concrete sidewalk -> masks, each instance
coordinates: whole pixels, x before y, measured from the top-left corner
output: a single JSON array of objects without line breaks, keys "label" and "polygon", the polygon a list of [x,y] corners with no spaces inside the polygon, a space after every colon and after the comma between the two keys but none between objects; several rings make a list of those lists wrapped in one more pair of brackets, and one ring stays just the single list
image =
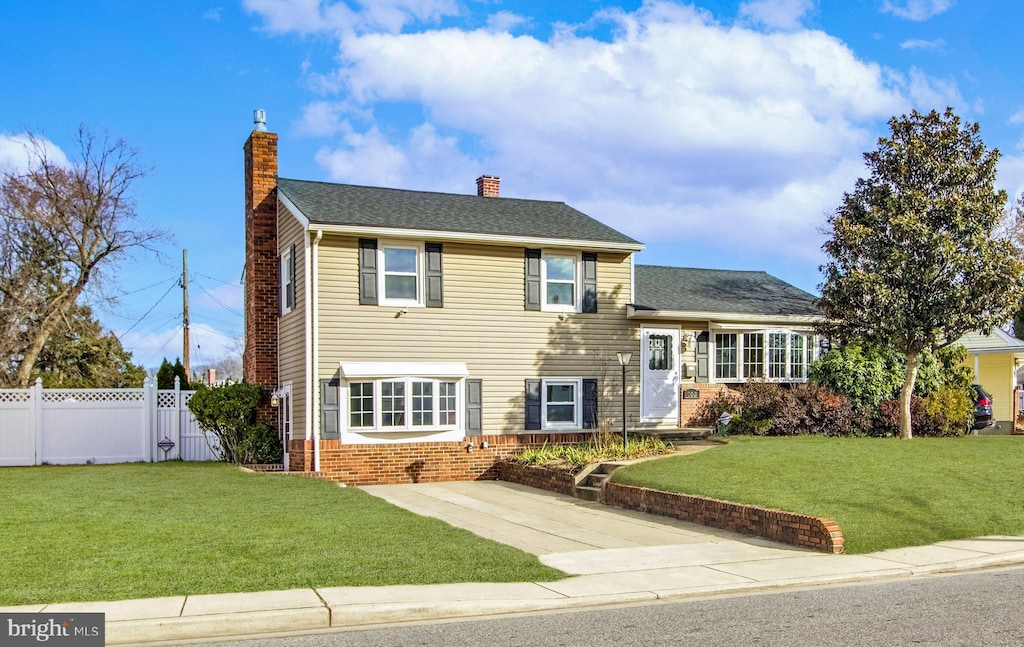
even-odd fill
[{"label": "concrete sidewalk", "polygon": [[507,483],[479,482],[370,487],[365,490],[416,512],[438,517],[486,536],[537,554],[544,563],[575,576],[555,582],[495,584],[482,583],[411,586],[321,588],[284,591],[170,597],[143,600],[22,606],[1,611],[79,613],[106,612],[106,644],[124,644],[319,630],[399,622],[470,617],[759,591],[782,587],[818,585],[918,576],[999,566],[1024,565],[1024,537],[986,537],[856,556],[823,554],[635,512],[628,512]]}]

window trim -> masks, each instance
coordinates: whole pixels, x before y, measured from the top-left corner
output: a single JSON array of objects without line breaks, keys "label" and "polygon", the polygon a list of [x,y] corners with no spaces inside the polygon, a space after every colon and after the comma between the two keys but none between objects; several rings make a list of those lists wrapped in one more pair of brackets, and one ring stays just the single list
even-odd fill
[{"label": "window trim", "polygon": [[[541,428],[547,430],[577,430],[583,428],[583,378],[565,377],[558,377],[554,378],[541,378],[540,400],[541,412]],[[548,385],[572,385],[574,389],[573,398],[573,422],[549,422],[547,418],[547,410],[549,403],[547,396],[547,389]]]},{"label": "window trim", "polygon": [[[382,376],[354,378],[344,383],[345,431],[360,433],[410,433],[427,432],[432,433],[459,430],[464,423],[462,408],[464,403],[463,384],[465,378],[454,376],[428,377],[407,375],[399,377]],[[352,424],[352,386],[356,384],[370,384],[372,393],[371,408],[372,426],[356,426]],[[403,385],[402,407],[403,425],[384,425],[383,399],[390,396],[384,396],[384,383],[399,383]],[[414,396],[414,387],[415,383],[429,383],[431,392],[430,425],[414,424]],[[454,385],[454,423],[441,424],[441,384],[450,383]]]},{"label": "window trim", "polygon": [[[569,250],[545,250],[541,254],[541,265],[540,285],[541,289],[540,300],[541,310],[549,312],[564,312],[577,313],[582,311],[582,303],[583,273],[582,256],[580,252]],[[571,259],[573,263],[573,278],[571,282],[573,289],[573,304],[548,304],[548,260],[553,258]],[[562,279],[550,279],[563,284],[570,283]]]},{"label": "window trim", "polygon": [[[423,241],[379,240],[376,248],[378,264],[377,278],[378,288],[378,304],[382,306],[419,307],[424,307],[425,254]],[[392,298],[387,297],[386,282],[388,274],[386,263],[385,252],[387,248],[412,250],[416,251],[416,269],[415,273],[416,285],[416,295],[414,299]],[[390,272],[394,276],[411,276],[409,272]]]}]

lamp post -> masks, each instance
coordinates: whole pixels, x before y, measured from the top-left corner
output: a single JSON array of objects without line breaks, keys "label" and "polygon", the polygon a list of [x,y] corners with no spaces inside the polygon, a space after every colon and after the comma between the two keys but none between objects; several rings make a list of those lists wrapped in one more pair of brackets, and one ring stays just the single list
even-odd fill
[{"label": "lamp post", "polygon": [[622,426],[623,448],[624,457],[627,456],[627,427],[626,404],[626,368],[630,361],[632,356],[632,352],[617,352],[616,355],[621,366],[622,370],[622,417],[623,415]]}]

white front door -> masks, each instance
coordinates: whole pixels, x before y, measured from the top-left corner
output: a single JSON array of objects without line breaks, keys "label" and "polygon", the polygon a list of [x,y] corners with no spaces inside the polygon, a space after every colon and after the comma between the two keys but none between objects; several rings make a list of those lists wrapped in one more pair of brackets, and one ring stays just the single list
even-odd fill
[{"label": "white front door", "polygon": [[678,422],[680,385],[679,370],[679,338],[680,334],[678,329],[665,329],[643,328],[641,338],[641,419],[646,422]]}]

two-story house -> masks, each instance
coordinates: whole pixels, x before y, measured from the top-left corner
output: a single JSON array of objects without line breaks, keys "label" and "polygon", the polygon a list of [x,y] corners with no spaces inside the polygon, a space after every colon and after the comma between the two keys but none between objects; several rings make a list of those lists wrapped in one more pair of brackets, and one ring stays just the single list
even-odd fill
[{"label": "two-story house", "polygon": [[[815,349],[811,326],[818,316],[811,296],[763,273],[634,266],[634,256],[644,245],[561,202],[502,198],[498,177],[480,176],[474,196],[282,179],[277,177],[277,137],[260,120],[245,146],[246,228],[244,379],[271,391],[290,469],[319,472],[351,484],[489,477],[495,459],[528,445],[578,441],[601,429],[619,431],[624,420],[631,430],[678,427],[691,411],[679,401],[753,377],[801,381]],[[617,353],[630,353],[623,412],[621,367]]]}]

